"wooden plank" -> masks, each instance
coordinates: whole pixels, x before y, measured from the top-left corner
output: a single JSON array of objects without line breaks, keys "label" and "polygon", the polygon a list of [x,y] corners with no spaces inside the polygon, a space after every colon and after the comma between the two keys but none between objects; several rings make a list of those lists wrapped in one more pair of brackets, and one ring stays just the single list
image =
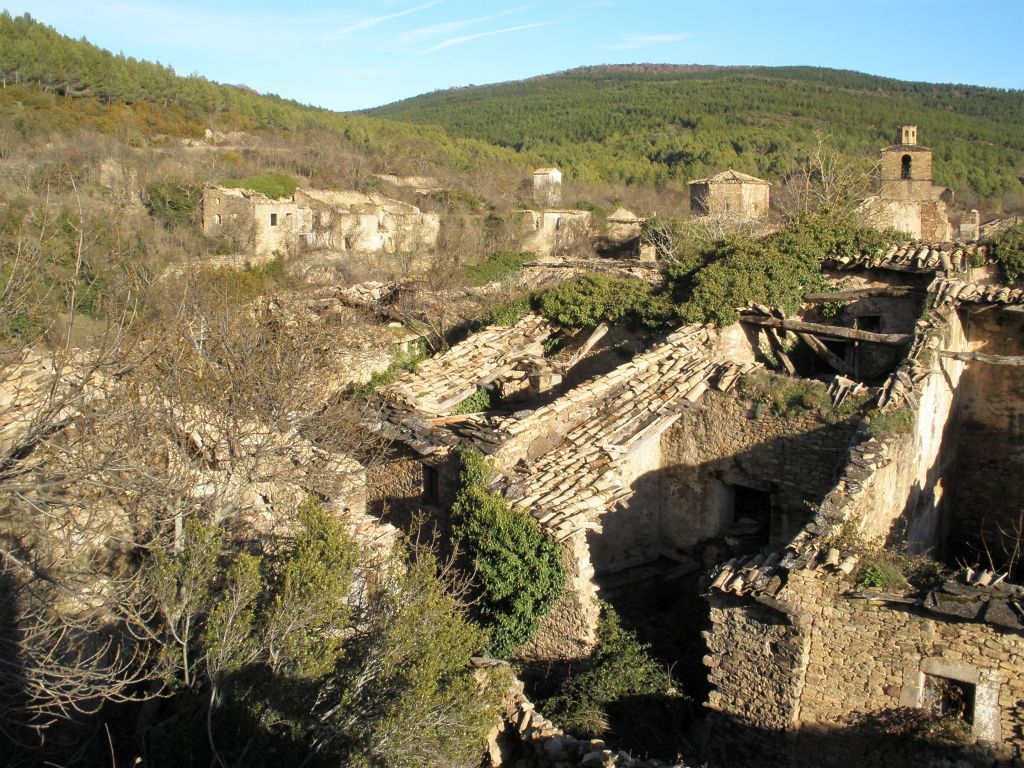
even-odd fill
[{"label": "wooden plank", "polygon": [[798,333],[799,338],[805,342],[813,351],[823,359],[838,372],[848,376],[853,377],[855,373],[852,367],[830,350],[817,338],[811,334],[803,333]]},{"label": "wooden plank", "polygon": [[783,342],[776,330],[771,328],[766,328],[765,330],[775,353],[778,358],[782,363],[789,376],[796,376],[796,369],[784,348]]},{"label": "wooden plank", "polygon": [[886,334],[876,333],[839,326],[805,322],[789,318],[781,319],[748,314],[740,316],[739,321],[765,327],[780,328],[800,333],[806,333],[838,339],[846,339],[893,346],[902,346],[910,343],[913,337],[908,334]]},{"label": "wooden plank", "polygon": [[866,298],[881,297],[904,298],[924,295],[926,291],[922,288],[906,287],[878,287],[874,288],[853,289],[844,291],[821,293],[809,293],[804,296],[805,301],[811,303],[837,302],[844,301],[853,301]]},{"label": "wooden plank", "polygon": [[940,357],[965,361],[979,362],[991,364],[1024,367],[1024,357],[1017,356],[994,355],[972,352],[958,352],[946,350],[940,350]]}]

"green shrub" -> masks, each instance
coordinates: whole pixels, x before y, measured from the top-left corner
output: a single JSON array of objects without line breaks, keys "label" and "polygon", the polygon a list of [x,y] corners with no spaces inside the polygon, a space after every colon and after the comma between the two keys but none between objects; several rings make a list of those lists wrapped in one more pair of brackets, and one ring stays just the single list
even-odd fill
[{"label": "green shrub", "polygon": [[490,491],[487,486],[493,471],[482,454],[468,447],[460,450],[460,488],[452,508],[452,528],[458,545],[474,561],[476,585],[480,593],[475,612],[490,635],[489,649],[494,656],[510,658],[516,649],[532,639],[544,617],[561,594],[565,579],[561,547],[542,532],[539,525],[527,512],[512,508],[500,494]]},{"label": "green shrub", "polygon": [[491,410],[494,406],[491,391],[481,386],[475,393],[464,400],[451,412],[457,415],[476,413]]},{"label": "green shrub", "polygon": [[490,309],[476,324],[480,328],[491,325],[508,327],[518,322],[531,311],[531,300],[529,295],[525,295]]},{"label": "green shrub", "polygon": [[824,383],[814,380],[791,378],[760,369],[745,377],[740,383],[742,393],[760,405],[768,406],[773,414],[786,418],[796,417],[805,414],[811,414],[829,424],[839,423],[853,417],[866,400],[867,394],[847,398],[842,405],[835,407]]},{"label": "green shrub", "polygon": [[252,267],[240,268],[225,266],[203,268],[200,272],[200,280],[233,302],[246,302],[263,295],[284,284],[286,280],[284,259],[278,256],[271,261]]},{"label": "green shrub", "polygon": [[475,286],[483,286],[491,283],[504,281],[522,274],[524,264],[535,259],[535,254],[531,252],[498,251],[494,253],[483,262],[479,264],[466,267],[462,270],[462,274],[468,283]]},{"label": "green shrub", "polygon": [[292,198],[297,188],[297,182],[287,174],[264,174],[240,178],[223,180],[219,184],[224,187],[252,190],[272,199]]},{"label": "green shrub", "polygon": [[1001,233],[992,244],[992,254],[998,263],[1004,279],[1009,283],[1014,283],[1024,277],[1024,225],[1016,225]]},{"label": "green shrub", "polygon": [[386,370],[372,374],[368,382],[358,387],[353,391],[357,396],[370,397],[379,389],[395,382],[397,372],[404,371],[415,373],[421,360],[428,356],[424,347],[418,345],[407,353],[397,348],[392,351],[391,362]]},{"label": "green shrub", "polygon": [[680,315],[689,322],[713,322],[725,325],[736,321],[738,308],[750,301],[781,307],[789,313],[796,313],[806,292],[825,289],[827,282],[821,270],[821,263],[830,256],[872,252],[886,243],[894,235],[858,227],[846,219],[823,215],[797,217],[783,229],[759,239],[731,237],[712,244],[696,255],[691,255],[668,270],[674,300],[681,304]]},{"label": "green shrub", "polygon": [[591,274],[564,282],[536,296],[534,301],[537,311],[550,320],[570,327],[592,327],[604,322],[616,323],[631,322],[654,327],[667,323],[673,316],[673,308],[665,295],[655,295],[650,285],[643,281],[608,277],[600,274]]},{"label": "green shrub", "polygon": [[186,226],[197,222],[202,191],[200,186],[186,182],[170,181],[156,181],[147,186],[143,199],[145,205],[151,214],[166,226]]},{"label": "green shrub", "polygon": [[876,409],[869,414],[870,420],[868,426],[869,434],[873,437],[879,438],[887,435],[912,433],[915,427],[915,415],[908,407],[901,407],[896,409],[884,412]]},{"label": "green shrub", "polygon": [[565,730],[580,738],[599,738],[609,729],[610,709],[620,702],[632,708],[639,697],[659,697],[658,706],[664,708],[664,698],[675,699],[683,698],[675,687],[670,673],[658,662],[650,656],[649,646],[640,642],[634,633],[622,627],[618,615],[608,603],[602,603],[602,614],[598,629],[598,642],[583,672],[567,679],[559,691],[544,703],[544,711]]},{"label": "green shrub", "polygon": [[863,565],[859,573],[857,581],[859,587],[871,587],[902,591],[907,587],[908,583],[899,568],[892,563],[884,559],[874,558]]}]

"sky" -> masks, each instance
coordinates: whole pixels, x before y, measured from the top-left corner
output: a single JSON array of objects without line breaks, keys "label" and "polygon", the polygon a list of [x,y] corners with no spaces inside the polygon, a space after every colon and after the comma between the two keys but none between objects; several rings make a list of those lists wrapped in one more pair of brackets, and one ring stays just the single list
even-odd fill
[{"label": "sky", "polygon": [[222,83],[243,84],[301,102],[338,110],[366,109],[434,90],[518,79],[588,65],[646,62],[681,64],[826,66],[909,80],[964,83],[1014,89],[1024,88],[1024,60],[1019,53],[1024,25],[1024,0],[884,0],[554,0],[480,3],[467,0],[384,0],[377,2],[310,0],[142,0],[34,0],[5,6],[14,15],[25,13],[69,36],[86,39],[106,49],[173,66],[180,75],[198,74]]}]

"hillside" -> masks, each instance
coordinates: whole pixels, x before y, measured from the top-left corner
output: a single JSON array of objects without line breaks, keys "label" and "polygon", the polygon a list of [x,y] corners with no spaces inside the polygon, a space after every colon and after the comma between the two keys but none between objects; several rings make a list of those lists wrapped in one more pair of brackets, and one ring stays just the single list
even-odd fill
[{"label": "hillside", "polygon": [[727,167],[776,179],[786,174],[815,140],[815,132],[826,132],[845,154],[865,156],[892,142],[893,131],[901,123],[917,123],[925,143],[935,149],[935,180],[959,191],[989,197],[1020,194],[1019,172],[1024,166],[1024,93],[971,86],[914,83],[822,68],[713,67],[634,65],[590,67],[522,81],[433,92],[368,111],[370,115],[444,128],[451,136],[483,140],[492,144],[542,156],[546,162],[561,165],[571,176],[585,180],[660,185],[692,179]]},{"label": "hillside", "polygon": [[420,165],[412,168],[388,168],[395,171],[423,171],[423,165],[465,170],[478,163],[492,161],[529,166],[534,160],[487,142],[470,139],[450,139],[442,129],[350,114],[344,114],[306,105],[271,94],[262,95],[244,86],[218,84],[198,75],[181,77],[170,67],[106,51],[84,40],[75,40],[32,18],[29,13],[15,18],[5,11],[0,12],[0,129],[7,127],[20,139],[42,139],[83,126],[119,136],[136,145],[168,137],[202,138],[205,130],[265,132],[284,138],[297,132],[319,130],[337,134],[355,150],[395,154],[396,147]]}]

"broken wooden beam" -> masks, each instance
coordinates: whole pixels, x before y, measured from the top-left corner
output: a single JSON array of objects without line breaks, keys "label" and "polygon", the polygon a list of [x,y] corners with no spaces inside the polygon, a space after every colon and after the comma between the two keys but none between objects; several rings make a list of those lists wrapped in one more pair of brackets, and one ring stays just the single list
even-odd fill
[{"label": "broken wooden beam", "polygon": [[894,286],[892,287],[879,287],[847,290],[843,291],[805,294],[804,300],[809,303],[842,302],[876,297],[905,298],[925,295],[925,289],[905,286]]},{"label": "broken wooden beam", "polygon": [[941,350],[939,353],[941,357],[964,361],[979,362],[991,364],[1017,366],[1024,367],[1024,356],[1017,356],[995,355],[973,352],[959,352],[947,350]]},{"label": "broken wooden beam", "polygon": [[856,375],[854,369],[841,358],[830,350],[817,338],[811,334],[803,333],[798,333],[799,338],[805,342],[817,355],[823,359],[835,370],[840,373],[852,377]]},{"label": "broken wooden beam", "polygon": [[783,343],[777,331],[771,328],[766,328],[765,331],[775,354],[786,370],[789,376],[796,376],[796,369],[786,351]]},{"label": "broken wooden beam", "polygon": [[739,317],[741,322],[767,327],[780,328],[798,333],[804,333],[838,339],[851,340],[894,346],[900,346],[908,344],[912,341],[912,336],[908,334],[890,334],[876,333],[839,326],[805,322],[790,318],[782,319],[757,315],[745,314]]}]

